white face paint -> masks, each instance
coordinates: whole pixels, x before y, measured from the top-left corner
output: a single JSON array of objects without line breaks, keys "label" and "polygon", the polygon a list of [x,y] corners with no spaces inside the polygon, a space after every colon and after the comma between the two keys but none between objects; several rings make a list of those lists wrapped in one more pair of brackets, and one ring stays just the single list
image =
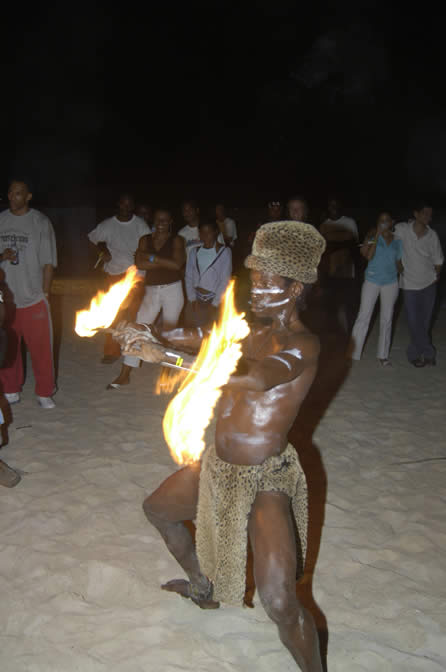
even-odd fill
[{"label": "white face paint", "polygon": [[268,294],[278,294],[283,293],[283,290],[279,288],[262,289],[258,289],[254,288],[251,291],[252,294],[261,294],[259,295]]},{"label": "white face paint", "polygon": [[[266,307],[268,308],[272,308],[279,307],[288,303],[291,300],[288,298],[280,301],[276,301],[268,303]],[[250,299],[247,304],[252,305],[252,301]]]},{"label": "white face paint", "polygon": [[272,302],[268,304],[268,307],[277,307],[283,305],[284,305],[290,301],[290,298],[286,298],[281,301]]}]

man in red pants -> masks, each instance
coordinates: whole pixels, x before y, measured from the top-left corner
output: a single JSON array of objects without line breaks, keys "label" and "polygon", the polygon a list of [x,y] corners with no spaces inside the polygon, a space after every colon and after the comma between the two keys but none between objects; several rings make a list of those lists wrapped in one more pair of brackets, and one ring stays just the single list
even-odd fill
[{"label": "man in red pants", "polygon": [[21,353],[21,342],[23,338],[30,353],[36,383],[35,390],[40,407],[47,409],[54,408],[55,404],[52,398],[55,388],[52,342],[52,326],[48,301],[54,268],[57,264],[56,242],[53,228],[48,218],[42,213],[29,207],[32,196],[31,188],[28,182],[23,180],[13,180],[10,184],[8,194],[10,208],[0,214],[0,263],[5,275],[5,280],[10,296],[5,298],[6,326],[8,333],[8,348],[4,365],[0,372],[0,382],[6,398],[10,404],[20,402],[20,393],[23,382],[23,365]]}]

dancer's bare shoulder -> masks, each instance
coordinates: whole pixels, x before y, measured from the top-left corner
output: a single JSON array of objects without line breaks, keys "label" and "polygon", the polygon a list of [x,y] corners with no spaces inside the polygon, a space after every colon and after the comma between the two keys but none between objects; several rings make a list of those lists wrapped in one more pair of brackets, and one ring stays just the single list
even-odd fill
[{"label": "dancer's bare shoulder", "polygon": [[320,341],[318,336],[309,331],[305,326],[299,325],[294,328],[291,325],[289,332],[289,340],[288,338],[287,348],[294,348],[300,351],[303,360],[308,363],[317,362],[320,352]]}]

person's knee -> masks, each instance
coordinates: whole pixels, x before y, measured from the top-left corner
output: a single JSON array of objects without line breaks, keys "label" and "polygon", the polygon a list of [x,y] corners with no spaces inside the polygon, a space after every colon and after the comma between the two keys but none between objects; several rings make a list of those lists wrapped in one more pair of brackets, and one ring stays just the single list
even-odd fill
[{"label": "person's knee", "polygon": [[278,624],[294,622],[299,616],[301,607],[295,595],[294,590],[286,588],[285,584],[279,585],[276,584],[258,588],[260,599],[265,610],[271,620]]},{"label": "person's knee", "polygon": [[153,500],[153,495],[149,495],[144,501],[142,507],[145,515],[149,522],[156,526],[160,521],[160,517],[156,513]]}]

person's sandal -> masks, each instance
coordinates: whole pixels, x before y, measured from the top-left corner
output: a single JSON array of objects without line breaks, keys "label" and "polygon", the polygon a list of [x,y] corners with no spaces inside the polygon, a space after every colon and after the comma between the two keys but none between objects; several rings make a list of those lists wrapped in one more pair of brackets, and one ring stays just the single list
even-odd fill
[{"label": "person's sandal", "polygon": [[388,359],[380,359],[378,360],[382,368],[383,367],[392,367],[392,362]]},{"label": "person's sandal", "polygon": [[426,362],[425,362],[424,358],[421,357],[411,361],[412,364],[417,368],[421,368],[426,366]]}]

